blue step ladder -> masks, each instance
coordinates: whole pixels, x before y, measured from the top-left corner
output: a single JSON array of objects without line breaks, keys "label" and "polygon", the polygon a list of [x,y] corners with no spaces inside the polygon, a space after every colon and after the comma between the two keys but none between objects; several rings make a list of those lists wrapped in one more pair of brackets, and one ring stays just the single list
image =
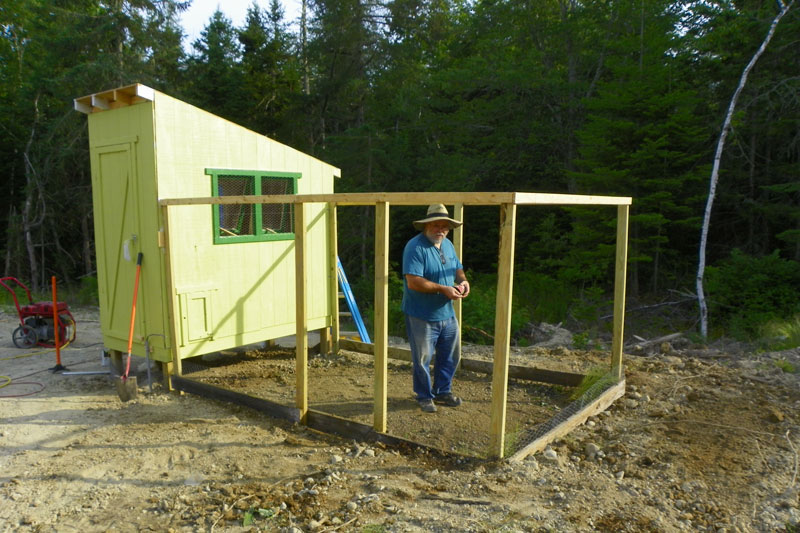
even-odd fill
[{"label": "blue step ladder", "polygon": [[370,338],[367,332],[361,315],[359,311],[349,283],[345,274],[341,261],[337,255],[337,264],[338,282],[344,298],[350,311],[350,315],[355,323],[357,330],[362,342],[371,344]]}]

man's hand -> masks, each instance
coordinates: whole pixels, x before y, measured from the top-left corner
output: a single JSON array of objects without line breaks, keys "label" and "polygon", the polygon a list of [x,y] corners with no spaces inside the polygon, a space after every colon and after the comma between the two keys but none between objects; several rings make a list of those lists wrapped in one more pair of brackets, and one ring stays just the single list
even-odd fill
[{"label": "man's hand", "polygon": [[451,300],[455,300],[463,298],[469,294],[470,290],[469,281],[463,280],[454,286],[446,286],[437,284],[422,277],[410,274],[405,274],[407,285],[410,290],[426,293],[436,293],[441,294]]},{"label": "man's hand", "polygon": [[440,294],[445,296],[451,300],[455,300],[463,298],[465,295],[461,291],[461,286],[460,285],[456,286],[441,286]]},{"label": "man's hand", "polygon": [[463,280],[455,286],[460,293],[462,298],[467,296],[469,294],[470,290],[470,285],[468,281],[467,280]]}]

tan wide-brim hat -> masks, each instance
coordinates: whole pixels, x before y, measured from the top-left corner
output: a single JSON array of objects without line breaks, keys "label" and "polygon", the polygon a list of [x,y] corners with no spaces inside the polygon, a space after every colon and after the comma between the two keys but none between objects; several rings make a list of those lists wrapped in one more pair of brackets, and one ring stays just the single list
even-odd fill
[{"label": "tan wide-brim hat", "polygon": [[462,222],[450,218],[446,207],[442,204],[431,204],[427,210],[426,218],[414,221],[413,222],[413,227],[419,231],[422,231],[426,223],[442,220],[448,221],[450,225],[450,229],[453,229],[462,225]]}]

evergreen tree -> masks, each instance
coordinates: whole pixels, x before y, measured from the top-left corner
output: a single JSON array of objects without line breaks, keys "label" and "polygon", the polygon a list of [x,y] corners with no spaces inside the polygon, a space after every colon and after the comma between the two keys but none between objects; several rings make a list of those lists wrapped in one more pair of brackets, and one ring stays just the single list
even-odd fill
[{"label": "evergreen tree", "polygon": [[[677,68],[677,62],[670,52],[680,47],[676,33],[677,13],[670,10],[670,3],[651,3],[629,6],[618,13],[621,32],[608,46],[608,52],[604,61],[606,72],[597,85],[597,97],[585,100],[589,120],[579,132],[581,158],[576,161],[580,170],[572,174],[579,191],[586,194],[633,196],[629,245],[630,280],[629,291],[635,297],[641,288],[656,292],[667,280],[684,279],[692,264],[691,251],[695,249],[700,201],[704,186],[706,169],[702,164],[711,134],[700,112],[702,100]],[[615,256],[610,251],[614,241],[615,210],[581,208],[572,210],[574,217],[573,252],[565,273],[571,280],[590,282],[609,279]]]},{"label": "evergreen tree", "polygon": [[245,27],[239,31],[238,39],[242,46],[242,66],[244,74],[243,82],[250,112],[246,124],[253,129],[273,137],[283,139],[291,143],[299,137],[294,113],[301,104],[299,100],[302,92],[300,65],[292,43],[295,37],[288,30],[280,0],[271,0],[269,11],[264,11],[254,3],[248,10]]},{"label": "evergreen tree", "polygon": [[241,62],[242,52],[237,33],[230,20],[218,9],[212,16],[198,38],[192,45],[193,51],[187,62],[187,77],[186,94],[189,101],[198,107],[234,122],[242,123],[247,122],[248,112],[248,103],[244,86],[244,74]]},{"label": "evergreen tree", "polygon": [[72,101],[75,97],[134,82],[156,84],[169,79],[167,66],[156,60],[171,52],[176,58],[177,13],[189,4],[173,1],[119,0],[110,3],[88,0],[66,0],[55,4],[38,0],[19,2],[13,1],[0,10],[0,52],[6,60],[0,61],[2,128],[4,132],[2,171],[11,179],[3,196],[2,215],[6,229],[4,270],[29,281],[35,289],[41,288],[54,273],[64,280],[91,273],[91,203],[88,146],[85,117],[73,111]]}]

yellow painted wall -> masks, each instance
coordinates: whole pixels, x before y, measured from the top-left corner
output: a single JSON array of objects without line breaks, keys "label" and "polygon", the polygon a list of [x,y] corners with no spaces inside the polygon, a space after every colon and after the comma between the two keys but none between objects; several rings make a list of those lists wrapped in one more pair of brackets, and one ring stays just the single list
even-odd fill
[{"label": "yellow painted wall", "polygon": [[[131,294],[137,251],[144,252],[134,349],[134,354],[143,355],[144,335],[169,334],[168,298],[174,298],[176,342],[181,359],[275,338],[295,334],[294,240],[214,245],[212,206],[175,206],[170,208],[170,256],[175,294],[168,295],[163,250],[158,248],[158,230],[163,227],[158,199],[212,196],[211,177],[204,172],[206,168],[270,171],[301,173],[297,193],[331,193],[338,169],[284,145],[156,91],[155,100],[89,115],[98,259],[98,277],[107,280],[108,291],[104,295],[101,282],[101,312],[105,345],[125,352],[128,326],[118,327],[130,313]],[[308,228],[308,330],[330,326],[328,279],[328,249],[325,204],[305,205]],[[117,154],[115,146],[125,139],[132,148],[136,179],[128,182],[129,191],[113,190],[114,184],[100,183],[101,175],[119,184],[124,170],[111,170],[127,158],[125,150]],[[107,204],[120,203],[122,198],[136,206],[136,221],[119,222],[118,208],[109,209]],[[150,337],[153,359],[168,361],[172,356],[159,337]],[[136,239],[126,238],[133,224],[139,226]],[[119,259],[126,249],[132,260]],[[114,244],[109,232],[121,235]],[[107,271],[116,263],[119,272]]]}]

